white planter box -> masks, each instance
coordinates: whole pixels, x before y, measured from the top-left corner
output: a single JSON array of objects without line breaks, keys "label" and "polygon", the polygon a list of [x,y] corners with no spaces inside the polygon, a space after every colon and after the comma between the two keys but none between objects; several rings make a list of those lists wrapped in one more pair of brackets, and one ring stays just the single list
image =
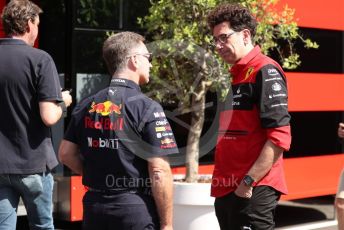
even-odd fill
[{"label": "white planter box", "polygon": [[214,198],[210,196],[210,183],[190,183],[174,182],[174,214],[173,225],[175,230],[220,230],[215,213],[214,206]]}]

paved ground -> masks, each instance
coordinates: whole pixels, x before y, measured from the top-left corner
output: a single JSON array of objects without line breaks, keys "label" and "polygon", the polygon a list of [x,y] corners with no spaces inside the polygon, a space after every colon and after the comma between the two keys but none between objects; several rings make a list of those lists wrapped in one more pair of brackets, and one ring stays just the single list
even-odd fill
[{"label": "paved ground", "polygon": [[[81,224],[80,222],[76,223],[73,223],[61,221],[55,221],[55,230],[80,230],[82,229]],[[18,219],[17,226],[16,230],[29,230],[28,224],[27,223],[26,216],[20,216]],[[101,230],[100,228],[99,230]]]},{"label": "paved ground", "polygon": [[304,199],[285,202],[287,201],[281,201],[276,211],[277,218],[275,223],[277,223],[276,230],[309,230],[313,229],[324,230],[337,230],[337,226],[335,218],[335,212],[333,204],[334,202],[334,196],[325,196],[309,199]]},{"label": "paved ground", "polygon": [[[276,224],[277,222],[276,230],[337,230],[333,206],[334,196],[325,196],[310,199],[306,199],[290,201],[286,202],[285,201],[281,201],[276,211]],[[57,221],[55,223],[56,230],[81,230],[81,223],[71,223],[67,222]],[[17,230],[25,230],[29,229],[27,225],[26,217],[19,217],[18,221]]]}]

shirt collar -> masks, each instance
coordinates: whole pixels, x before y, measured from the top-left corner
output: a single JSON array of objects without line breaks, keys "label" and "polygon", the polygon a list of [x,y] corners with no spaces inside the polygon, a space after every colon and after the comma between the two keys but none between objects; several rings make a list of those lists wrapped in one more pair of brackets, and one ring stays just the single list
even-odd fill
[{"label": "shirt collar", "polygon": [[238,75],[246,66],[247,68],[247,64],[259,54],[261,53],[261,50],[259,46],[258,45],[254,47],[246,56],[241,59],[236,63],[229,69],[229,72],[234,76]]},{"label": "shirt collar", "polygon": [[115,78],[112,78],[110,85],[110,87],[119,86],[131,88],[138,90],[136,91],[141,91],[141,89],[139,85],[133,81],[128,79],[119,78],[113,77]]},{"label": "shirt collar", "polygon": [[20,39],[8,38],[0,38],[0,45],[27,45],[24,41]]}]

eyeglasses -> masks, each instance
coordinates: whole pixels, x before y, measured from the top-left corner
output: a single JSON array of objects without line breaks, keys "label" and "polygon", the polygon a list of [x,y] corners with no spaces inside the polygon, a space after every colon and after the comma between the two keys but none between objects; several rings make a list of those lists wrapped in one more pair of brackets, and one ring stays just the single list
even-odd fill
[{"label": "eyeglasses", "polygon": [[152,53],[147,53],[143,54],[139,53],[135,53],[135,54],[130,55],[125,58],[129,58],[136,55],[140,55],[146,57],[151,64],[153,57],[152,58]]},{"label": "eyeglasses", "polygon": [[232,32],[227,34],[221,34],[217,37],[214,36],[213,39],[212,43],[214,44],[212,45],[216,45],[219,41],[221,44],[225,44],[230,36],[231,36],[235,33],[237,32],[235,31]]}]

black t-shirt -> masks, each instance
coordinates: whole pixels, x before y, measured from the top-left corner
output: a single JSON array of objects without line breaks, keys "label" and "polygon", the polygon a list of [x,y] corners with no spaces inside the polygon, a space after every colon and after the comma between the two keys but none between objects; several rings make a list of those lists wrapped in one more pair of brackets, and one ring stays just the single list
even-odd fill
[{"label": "black t-shirt", "polygon": [[71,121],[65,135],[65,139],[77,144],[80,148],[84,163],[83,184],[96,189],[108,189],[145,188],[150,186],[147,164],[147,158],[165,156],[174,153],[178,153],[176,142],[169,123],[161,106],[156,102],[141,93],[140,88],[137,84],[129,80],[123,79],[113,78],[109,87],[84,100],[74,109]]},{"label": "black t-shirt", "polygon": [[1,110],[0,117],[0,173],[17,174],[24,174],[39,173],[53,168],[58,164],[51,141],[51,135],[50,128],[44,125],[40,115],[39,104],[40,101],[62,101],[61,88],[56,67],[51,57],[44,51],[29,46],[21,40],[17,39],[0,39],[0,106]]}]

